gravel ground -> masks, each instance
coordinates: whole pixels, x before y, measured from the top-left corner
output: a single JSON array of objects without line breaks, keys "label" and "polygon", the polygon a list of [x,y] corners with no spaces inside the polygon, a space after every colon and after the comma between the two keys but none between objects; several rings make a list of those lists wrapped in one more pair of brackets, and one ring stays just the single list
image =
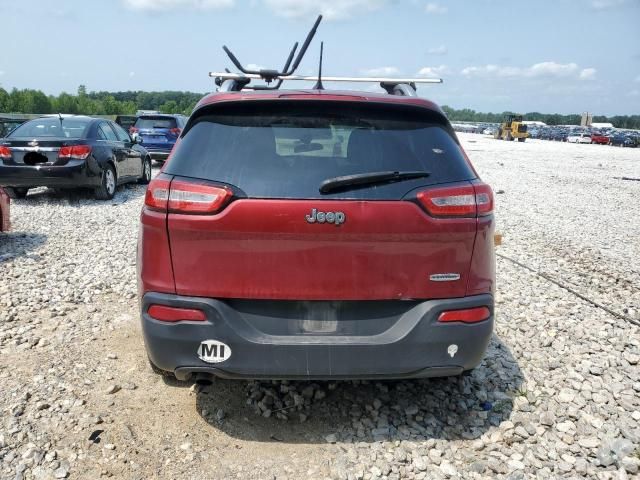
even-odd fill
[{"label": "gravel ground", "polygon": [[534,141],[507,143],[476,135],[459,135],[480,174],[496,191],[498,227],[505,242],[498,250],[497,330],[483,364],[460,378],[389,382],[218,382],[206,387],[168,381],[149,372],[138,327],[134,252],[143,187],[131,186],[121,189],[112,202],[97,202],[87,193],[53,195],[43,188],[12,204],[13,233],[0,235],[0,479],[101,478],[405,479],[474,478],[640,478],[640,333],[634,322],[640,322],[640,221],[638,214],[640,183],[620,178],[640,176],[640,150]]}]

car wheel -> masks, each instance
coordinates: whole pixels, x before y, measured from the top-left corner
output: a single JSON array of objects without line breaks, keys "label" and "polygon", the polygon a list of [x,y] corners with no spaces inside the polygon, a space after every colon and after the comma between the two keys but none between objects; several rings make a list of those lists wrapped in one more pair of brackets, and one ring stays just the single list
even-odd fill
[{"label": "car wheel", "polygon": [[20,187],[4,187],[5,192],[7,193],[10,198],[15,199],[22,199],[26,197],[28,193],[29,189],[30,188]]},{"label": "car wheel", "polygon": [[143,170],[141,178],[138,181],[139,184],[147,184],[151,181],[152,173],[152,163],[150,158],[146,157],[143,163]]},{"label": "car wheel", "polygon": [[95,195],[97,199],[104,200],[109,200],[114,197],[117,183],[116,174],[114,168],[109,163],[104,169],[102,173],[101,185],[95,189]]}]

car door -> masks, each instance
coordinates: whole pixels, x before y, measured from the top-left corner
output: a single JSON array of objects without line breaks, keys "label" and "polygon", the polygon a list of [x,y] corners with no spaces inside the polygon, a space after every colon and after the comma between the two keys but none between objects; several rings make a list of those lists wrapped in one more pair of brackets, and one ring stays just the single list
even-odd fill
[{"label": "car door", "polygon": [[99,140],[111,149],[116,162],[116,171],[118,179],[120,179],[131,175],[128,169],[127,160],[127,154],[123,142],[119,140],[114,130],[107,121],[103,121],[98,125],[99,138],[104,138],[104,140]]},{"label": "car door", "polygon": [[142,176],[142,158],[141,152],[133,148],[134,144],[130,136],[122,127],[117,124],[112,122],[111,125],[115,132],[119,140],[123,142],[127,157],[126,164],[127,162],[127,170],[129,174],[138,177]]}]

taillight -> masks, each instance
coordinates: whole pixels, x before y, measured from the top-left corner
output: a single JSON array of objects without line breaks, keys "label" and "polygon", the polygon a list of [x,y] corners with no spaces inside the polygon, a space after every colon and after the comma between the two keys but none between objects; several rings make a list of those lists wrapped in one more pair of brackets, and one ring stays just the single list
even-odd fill
[{"label": "taillight", "polygon": [[467,309],[445,311],[440,314],[438,318],[438,322],[453,322],[474,323],[486,320],[490,317],[490,310],[486,307],[478,307]]},{"label": "taillight", "polygon": [[5,159],[10,159],[12,155],[11,152],[10,148],[5,146],[0,146],[0,158]]},{"label": "taillight", "polygon": [[482,216],[489,215],[493,212],[494,206],[494,199],[492,190],[490,186],[484,183],[479,182],[473,184],[475,191],[476,202],[477,208],[478,216]]},{"label": "taillight", "polygon": [[145,205],[153,210],[166,211],[173,213],[198,214],[209,214],[216,213],[222,209],[232,197],[232,192],[228,188],[176,180],[171,181],[163,178],[155,178],[149,184],[145,197]]},{"label": "taillight", "polygon": [[491,214],[493,210],[493,195],[490,187],[483,183],[476,183],[467,185],[451,187],[435,188],[422,191],[417,194],[417,198],[424,207],[431,215],[439,217],[471,217],[487,215]]},{"label": "taillight", "polygon": [[72,146],[63,146],[59,151],[58,157],[62,159],[70,159],[70,158],[83,160],[87,158],[91,152],[91,146],[87,145],[76,145]]},{"label": "taillight", "polygon": [[206,321],[206,316],[202,310],[167,306],[162,305],[152,305],[147,312],[152,318],[159,321],[168,322],[191,321]]},{"label": "taillight", "polygon": [[178,213],[215,213],[222,209],[231,198],[232,192],[228,189],[223,187],[192,183],[178,180],[174,180],[171,185],[168,202],[168,208],[169,212]]},{"label": "taillight", "polygon": [[151,209],[166,212],[168,202],[169,194],[170,180],[156,177],[149,184],[145,194],[145,205]]},{"label": "taillight", "polygon": [[177,137],[181,134],[181,129],[179,128],[173,128],[168,131],[173,135]]},{"label": "taillight", "polygon": [[132,134],[137,132],[140,130],[136,127],[132,126],[129,129],[129,133]]}]

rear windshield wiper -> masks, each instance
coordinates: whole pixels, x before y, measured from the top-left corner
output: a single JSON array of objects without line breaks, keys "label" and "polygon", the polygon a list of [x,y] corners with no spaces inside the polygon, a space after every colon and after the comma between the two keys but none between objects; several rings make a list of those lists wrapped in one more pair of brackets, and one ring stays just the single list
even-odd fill
[{"label": "rear windshield wiper", "polygon": [[333,191],[356,186],[393,182],[409,179],[423,178],[428,177],[431,173],[424,171],[382,171],[380,172],[374,172],[334,177],[323,181],[319,188],[320,193],[329,193]]}]

